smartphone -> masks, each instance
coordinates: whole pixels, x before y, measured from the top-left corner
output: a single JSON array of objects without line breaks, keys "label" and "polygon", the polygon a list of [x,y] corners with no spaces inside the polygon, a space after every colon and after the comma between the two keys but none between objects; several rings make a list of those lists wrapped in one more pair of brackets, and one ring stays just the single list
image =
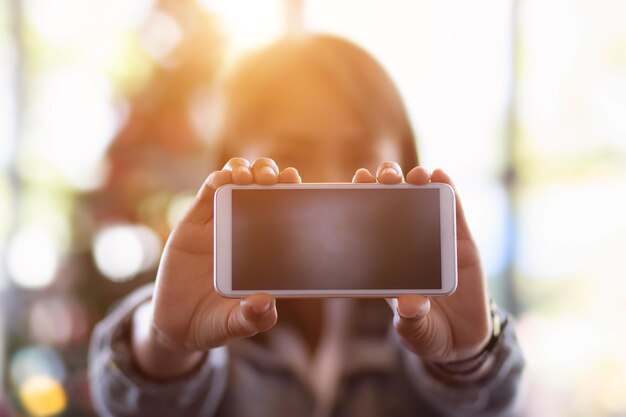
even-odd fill
[{"label": "smartphone", "polygon": [[214,201],[214,286],[221,296],[235,298],[261,292],[269,293],[276,297],[390,297],[406,294],[450,295],[457,287],[455,200],[453,189],[448,184],[432,183],[426,185],[398,184],[307,183],[303,184],[249,185],[223,185],[216,190]]}]

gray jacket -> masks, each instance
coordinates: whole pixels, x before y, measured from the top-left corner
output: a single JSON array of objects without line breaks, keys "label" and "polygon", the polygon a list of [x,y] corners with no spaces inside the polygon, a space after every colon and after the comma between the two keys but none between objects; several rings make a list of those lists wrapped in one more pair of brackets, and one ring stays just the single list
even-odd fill
[{"label": "gray jacket", "polygon": [[419,358],[402,347],[390,325],[391,320],[389,308],[380,300],[344,300],[339,308],[348,309],[344,326],[325,340],[332,341],[339,339],[341,343],[320,344],[325,360],[308,362],[302,358],[295,333],[279,323],[269,332],[262,343],[254,338],[240,340],[210,351],[202,365],[186,378],[164,382],[151,381],[139,371],[133,361],[129,345],[131,316],[135,308],[152,295],[153,286],[146,286],[129,295],[96,327],[92,336],[89,359],[89,376],[94,405],[101,416],[177,416],[238,417],[259,416],[367,417],[372,416],[473,417],[510,415],[524,363],[512,326],[508,326],[497,349],[495,365],[488,375],[476,382],[466,383],[441,382],[427,371]]}]

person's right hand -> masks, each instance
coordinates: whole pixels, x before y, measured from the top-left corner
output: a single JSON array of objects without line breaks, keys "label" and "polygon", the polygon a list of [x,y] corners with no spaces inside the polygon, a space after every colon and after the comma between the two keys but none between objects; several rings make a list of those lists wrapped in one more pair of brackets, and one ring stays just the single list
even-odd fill
[{"label": "person's right hand", "polygon": [[296,169],[287,168],[280,172],[275,162],[267,158],[258,158],[252,165],[244,158],[232,158],[222,170],[211,173],[203,184],[192,204],[172,232],[165,247],[158,270],[154,296],[151,302],[136,311],[133,326],[133,353],[141,369],[152,377],[169,378],[185,374],[196,366],[207,350],[225,344],[231,340],[250,336],[271,329],[278,319],[274,298],[268,294],[255,294],[242,299],[227,299],[216,293],[213,283],[213,225],[214,193],[219,186],[230,183],[245,185],[252,183],[270,185],[277,183],[300,183],[301,179]]}]

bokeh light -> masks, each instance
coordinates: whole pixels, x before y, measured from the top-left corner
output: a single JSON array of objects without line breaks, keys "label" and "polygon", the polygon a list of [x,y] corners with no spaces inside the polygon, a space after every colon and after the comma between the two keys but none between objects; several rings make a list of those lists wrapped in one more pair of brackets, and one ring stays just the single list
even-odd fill
[{"label": "bokeh light", "polygon": [[43,226],[34,225],[18,230],[9,243],[7,250],[7,267],[10,276],[16,284],[22,287],[30,289],[42,288],[50,284],[54,278],[58,265],[58,260],[60,249],[57,241],[51,233]]},{"label": "bokeh light", "polygon": [[58,353],[51,348],[40,346],[28,346],[17,351],[12,357],[10,363],[10,372],[11,382],[16,386],[22,386],[30,377],[41,375],[46,375],[61,383],[64,381],[66,374],[66,369],[64,364]]},{"label": "bokeh light", "polygon": [[148,52],[151,57],[162,64],[167,64],[165,59],[176,47],[182,41],[182,35],[180,27],[172,17],[167,14],[157,10],[153,10],[148,17],[141,31],[140,36],[143,48]]},{"label": "bokeh light", "polygon": [[162,246],[159,236],[151,229],[145,226],[137,225],[116,225],[103,228],[94,238],[94,254],[96,265],[103,275],[114,281],[125,281],[131,279],[137,274],[154,266],[159,258]]},{"label": "bokeh light", "polygon": [[194,199],[195,195],[191,193],[184,193],[175,196],[171,201],[168,207],[167,214],[167,220],[169,227],[173,229],[178,222],[189,207]]},{"label": "bokeh light", "polygon": [[27,116],[32,120],[26,133],[26,144],[31,156],[47,163],[22,165],[22,171],[25,177],[45,183],[54,180],[54,174],[78,189],[87,190],[99,187],[107,177],[107,164],[103,159],[105,151],[122,120],[123,113],[114,106],[113,95],[113,87],[104,74],[99,74],[87,68],[77,68],[46,72],[35,84],[38,92],[33,101],[31,111]]},{"label": "bokeh light", "polygon": [[67,402],[67,395],[61,383],[48,375],[34,375],[27,378],[19,387],[19,397],[24,408],[32,415],[36,417],[46,417],[58,414],[66,408]]},{"label": "bokeh light", "polygon": [[28,322],[29,331],[34,341],[46,345],[58,347],[65,347],[75,342],[84,341],[87,337],[89,323],[88,322],[89,316],[83,305],[73,298],[65,297],[55,297],[57,298],[44,299],[33,305],[29,313]]},{"label": "bokeh light", "polygon": [[[113,302],[154,277],[145,272],[157,265],[165,239],[192,201],[215,143],[201,139],[215,137],[224,108],[215,99],[211,82],[239,55],[293,29],[332,32],[361,44],[381,61],[399,86],[416,132],[421,163],[431,169],[442,167],[456,180],[494,297],[507,283],[521,304],[515,327],[528,364],[517,415],[533,417],[562,416],[626,417],[626,285],[622,262],[626,232],[626,3],[622,0],[541,1],[459,0],[432,1],[318,0],[137,0],[13,0],[0,3],[0,257],[6,260],[6,275],[0,271],[0,294],[5,314],[0,319],[0,356],[8,357],[8,386],[0,385],[0,415],[4,417],[2,400],[22,403],[15,416],[95,415],[89,400],[85,363],[91,329]],[[381,150],[382,159],[396,159],[393,146]],[[515,97],[513,120],[508,120],[509,98]],[[517,22],[518,45],[513,45],[513,23]],[[517,19],[511,14],[519,3]]]}]

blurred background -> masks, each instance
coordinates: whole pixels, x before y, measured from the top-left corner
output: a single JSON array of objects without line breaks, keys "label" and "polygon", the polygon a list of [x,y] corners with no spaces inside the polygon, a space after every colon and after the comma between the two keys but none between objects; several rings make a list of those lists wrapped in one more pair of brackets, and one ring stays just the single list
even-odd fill
[{"label": "blurred background", "polygon": [[516,315],[518,335],[528,363],[517,408],[518,416],[626,416],[626,73],[626,3],[622,0],[445,0],[435,1],[311,0],[8,0],[0,2],[0,291],[0,416],[92,416],[86,373],[86,354],[91,330],[112,303],[132,289],[154,279],[156,265],[166,237],[214,162],[208,130],[212,129],[209,96],[216,73],[243,52],[290,32],[309,30],[336,33],[362,44],[386,66],[403,94],[417,134],[421,163],[430,168],[445,167],[460,187],[470,222],[478,241],[494,298]]}]

